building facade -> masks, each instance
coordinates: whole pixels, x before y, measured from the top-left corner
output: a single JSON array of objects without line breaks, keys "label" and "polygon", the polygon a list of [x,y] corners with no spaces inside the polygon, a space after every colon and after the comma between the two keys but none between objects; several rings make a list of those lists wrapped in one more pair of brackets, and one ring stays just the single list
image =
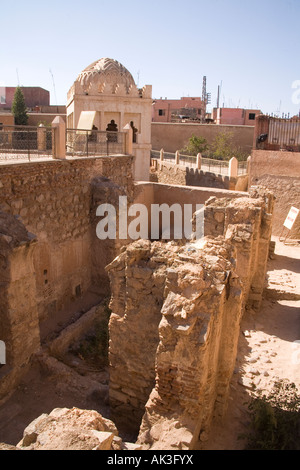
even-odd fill
[{"label": "building facade", "polygon": [[261,114],[261,111],[256,109],[231,108],[226,108],[222,107],[223,108],[213,108],[212,114],[212,118],[215,124],[234,125],[242,125],[255,126],[255,122],[256,116]]},{"label": "building facade", "polygon": [[[20,87],[23,93],[25,101],[26,106],[30,109],[34,108],[38,106],[50,106],[50,92],[40,87]],[[16,87],[1,87],[0,100],[0,109],[9,110],[11,109],[15,93]]]},{"label": "building facade", "polygon": [[152,122],[178,122],[186,119],[198,121],[202,120],[202,114],[204,111],[203,102],[200,97],[182,97],[178,100],[165,98],[165,99],[160,98],[153,101],[152,112]]},{"label": "building facade", "polygon": [[81,72],[68,93],[67,106],[67,127],[75,129],[110,131],[122,132],[125,126],[131,125],[133,132],[133,154],[135,158],[135,179],[147,181],[149,177],[151,139],[152,85],[146,85],[142,88],[138,89],[130,72],[121,64],[117,61],[109,58],[102,58],[89,66]]}]

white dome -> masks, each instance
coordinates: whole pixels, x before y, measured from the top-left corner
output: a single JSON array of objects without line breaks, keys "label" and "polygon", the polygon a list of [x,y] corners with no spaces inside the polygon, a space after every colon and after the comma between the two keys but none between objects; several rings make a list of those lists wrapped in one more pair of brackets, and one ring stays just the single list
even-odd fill
[{"label": "white dome", "polygon": [[79,75],[76,81],[80,83],[84,88],[88,88],[94,85],[100,86],[102,84],[109,84],[110,86],[123,85],[128,91],[130,87],[135,86],[134,80],[131,74],[122,64],[117,61],[113,59],[107,58],[103,58],[97,61],[96,61],[84,69]]}]

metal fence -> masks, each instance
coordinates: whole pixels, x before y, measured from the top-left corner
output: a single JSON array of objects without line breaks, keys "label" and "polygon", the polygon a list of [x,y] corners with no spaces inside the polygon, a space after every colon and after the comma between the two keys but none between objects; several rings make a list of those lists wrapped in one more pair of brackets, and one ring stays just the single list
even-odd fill
[{"label": "metal fence", "polygon": [[[227,176],[229,172],[229,162],[227,161],[220,160],[202,157],[201,162],[201,170],[225,176]],[[185,155],[179,154],[179,161],[180,165],[186,166],[190,168],[197,168],[197,156],[191,156]],[[247,174],[247,161],[238,162],[238,175]],[[164,161],[172,163],[175,163],[175,153],[164,152]],[[151,150],[151,158],[156,159],[160,159],[160,151]]]},{"label": "metal fence", "polygon": [[294,147],[295,146],[300,146],[300,121],[295,121],[284,119],[270,118],[269,123],[269,129],[268,142],[271,144],[277,144],[281,147],[288,146]]},{"label": "metal fence", "polygon": [[3,126],[0,130],[0,161],[17,160],[25,160],[29,161],[37,159],[52,158],[52,149],[54,146],[54,132],[52,128],[45,127],[23,126]]},{"label": "metal fence", "polygon": [[116,155],[124,155],[126,152],[126,132],[117,132],[92,130],[68,129],[66,131],[66,150],[67,156],[80,157],[98,156],[101,155],[105,156]]}]

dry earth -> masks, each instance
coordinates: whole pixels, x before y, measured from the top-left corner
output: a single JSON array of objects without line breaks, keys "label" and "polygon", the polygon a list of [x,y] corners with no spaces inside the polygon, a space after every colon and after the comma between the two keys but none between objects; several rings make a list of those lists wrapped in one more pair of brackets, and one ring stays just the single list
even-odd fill
[{"label": "dry earth", "polygon": [[237,437],[248,431],[250,418],[248,410],[248,405],[251,394],[261,390],[267,395],[277,380],[284,379],[294,382],[300,392],[300,244],[285,244],[279,241],[278,237],[272,237],[276,244],[274,259],[269,260],[266,281],[266,287],[263,302],[259,312],[247,311],[242,320],[235,373],[231,382],[231,392],[227,415],[222,425],[214,425],[210,440],[204,444],[205,449],[216,450],[240,450],[244,448],[244,441]]},{"label": "dry earth", "polygon": [[[269,391],[276,380],[285,378],[295,383],[300,391],[300,245],[285,245],[276,238],[275,257],[269,261],[265,294],[262,306],[259,312],[247,311],[242,321],[237,360],[235,372],[231,382],[231,393],[227,415],[223,423],[214,425],[210,440],[201,444],[201,448],[212,450],[228,449],[233,450],[243,449],[244,445],[243,441],[238,439],[239,435],[247,430],[249,422],[247,403],[250,398],[251,391],[260,389]],[[109,419],[108,394],[108,373],[107,369],[95,370],[78,357],[68,356],[62,358],[64,362],[42,355],[37,360],[18,388],[4,404],[0,405],[0,442],[15,445],[20,441],[26,426],[43,413],[50,413],[54,408],[77,407],[81,409],[95,410]],[[135,436],[126,435],[126,430],[119,429],[121,437],[131,442],[135,442]]]}]

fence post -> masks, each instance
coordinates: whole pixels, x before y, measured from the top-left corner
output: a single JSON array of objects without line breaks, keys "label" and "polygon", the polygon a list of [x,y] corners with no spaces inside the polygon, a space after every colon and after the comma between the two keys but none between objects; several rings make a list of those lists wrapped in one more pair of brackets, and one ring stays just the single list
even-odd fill
[{"label": "fence post", "polygon": [[234,178],[238,176],[238,160],[234,157],[232,157],[229,161],[228,174],[229,178],[232,177]]},{"label": "fence post", "polygon": [[132,155],[133,151],[133,130],[129,123],[125,125],[126,126],[122,129],[126,132],[125,152],[128,155]]},{"label": "fence post", "polygon": [[175,164],[178,165],[180,164],[180,155],[179,151],[176,151],[175,154]]},{"label": "fence post", "polygon": [[37,130],[37,141],[38,151],[46,151],[46,134],[47,130],[45,126],[42,124],[40,124]]},{"label": "fence post", "polygon": [[53,120],[52,125],[52,127],[54,135],[54,144],[52,144],[52,154],[53,158],[64,159],[66,158],[66,129],[65,122],[62,117],[58,116]]},{"label": "fence post", "polygon": [[196,168],[199,170],[201,170],[202,157],[201,153],[198,153],[197,156],[196,164]]},{"label": "fence post", "polygon": [[248,175],[250,172],[251,155],[249,155],[247,159],[247,167],[246,169]]}]

